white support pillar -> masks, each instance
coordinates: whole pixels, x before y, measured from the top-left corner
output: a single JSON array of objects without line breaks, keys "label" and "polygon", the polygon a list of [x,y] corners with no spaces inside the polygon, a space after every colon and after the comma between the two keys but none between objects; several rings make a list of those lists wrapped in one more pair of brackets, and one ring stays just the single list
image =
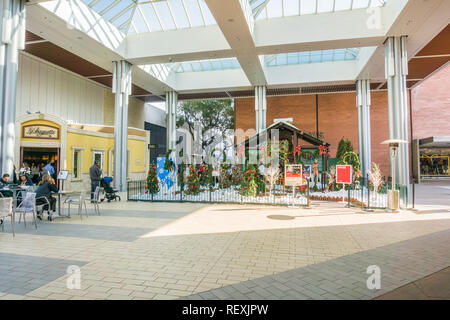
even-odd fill
[{"label": "white support pillar", "polygon": [[17,78],[18,70],[18,56],[19,50],[23,50],[25,46],[25,29],[26,11],[25,0],[2,0],[0,3],[0,107],[0,167],[1,173],[12,173],[14,161],[15,127],[16,105]]},{"label": "white support pillar", "polygon": [[367,174],[371,171],[371,141],[370,118],[370,106],[371,102],[370,91],[370,80],[359,80],[356,82],[357,96],[358,118],[358,128],[359,148],[359,152],[361,167],[361,172],[364,178],[367,178]]},{"label": "white support pillar", "polygon": [[178,93],[174,91],[167,91],[166,94],[166,138],[167,136],[166,145],[167,151],[172,150],[171,156],[173,156],[176,149],[176,111],[178,103]]},{"label": "white support pillar", "polygon": [[[408,118],[406,77],[408,74],[408,64],[406,40],[407,36],[389,37],[385,42],[385,72],[387,81],[388,93],[389,139],[399,139],[409,141],[408,134]],[[396,169],[396,179],[395,183],[400,186],[400,199],[402,205],[408,206],[411,199],[409,195],[410,188],[409,169],[409,152],[408,143],[399,145],[398,154],[394,162],[391,154],[391,174],[394,164]]]},{"label": "white support pillar", "polygon": [[128,140],[128,102],[131,91],[132,84],[131,81],[131,65],[128,61],[113,61],[114,70],[113,77],[112,92],[115,93],[115,133],[114,176],[116,187],[120,192],[125,192],[127,187],[128,148],[127,144]]},{"label": "white support pillar", "polygon": [[266,112],[267,108],[266,93],[266,87],[264,86],[255,86],[255,117],[256,121],[255,128],[256,132],[259,133],[265,129],[266,129]]}]

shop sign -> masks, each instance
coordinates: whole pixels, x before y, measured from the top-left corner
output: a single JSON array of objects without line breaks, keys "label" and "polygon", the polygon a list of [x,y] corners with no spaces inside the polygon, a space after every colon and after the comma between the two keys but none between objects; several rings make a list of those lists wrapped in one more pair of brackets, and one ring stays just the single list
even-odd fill
[{"label": "shop sign", "polygon": [[56,127],[51,126],[47,125],[36,125],[32,124],[34,125],[29,125],[23,126],[22,131],[22,138],[47,139],[59,139],[59,129]]},{"label": "shop sign", "polygon": [[300,164],[289,164],[285,165],[285,185],[288,186],[301,186],[302,184],[302,165]]},{"label": "shop sign", "polygon": [[336,165],[336,183],[345,184],[351,184],[352,182],[352,166],[350,165]]}]

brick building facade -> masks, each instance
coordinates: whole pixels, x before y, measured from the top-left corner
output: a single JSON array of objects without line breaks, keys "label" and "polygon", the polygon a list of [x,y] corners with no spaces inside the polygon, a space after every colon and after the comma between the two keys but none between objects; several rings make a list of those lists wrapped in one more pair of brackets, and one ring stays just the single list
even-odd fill
[{"label": "brick building facade", "polygon": [[[331,145],[331,157],[335,157],[339,140],[343,137],[351,139],[355,152],[358,152],[358,139],[356,93],[340,93],[309,95],[283,96],[273,96],[267,97],[267,126],[273,123],[274,119],[281,118],[293,118],[293,124],[301,130],[307,132],[314,133],[318,130],[323,136],[323,140]],[[450,135],[450,65],[439,71],[412,90],[413,138],[421,138],[443,135]],[[383,175],[389,175],[389,157],[388,148],[380,143],[389,138],[388,119],[388,98],[387,91],[371,91],[371,131],[372,161],[380,165]],[[255,119],[254,98],[241,98],[235,100],[236,129],[240,128],[244,130],[255,128]]]}]

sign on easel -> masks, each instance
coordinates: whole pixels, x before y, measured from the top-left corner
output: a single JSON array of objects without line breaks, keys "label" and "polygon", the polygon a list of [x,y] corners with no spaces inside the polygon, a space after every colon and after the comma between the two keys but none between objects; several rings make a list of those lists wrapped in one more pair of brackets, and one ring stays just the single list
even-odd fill
[{"label": "sign on easel", "polygon": [[70,171],[64,170],[60,170],[57,177],[57,180],[67,180],[69,172]]},{"label": "sign on easel", "polygon": [[303,168],[301,164],[286,164],[285,167],[285,178],[284,180],[285,186],[292,186],[292,204],[291,208],[295,208],[294,202],[295,196],[295,190],[297,186],[302,186],[302,178]]},{"label": "sign on easel", "polygon": [[353,170],[351,165],[336,165],[336,183],[345,184],[351,184],[352,182],[352,172]]},{"label": "sign on easel", "polygon": [[[352,174],[353,169],[351,165],[336,165],[336,183],[343,184],[351,184],[352,182]],[[345,188],[343,188],[343,201],[341,202],[345,203]]]},{"label": "sign on easel", "polygon": [[301,186],[302,184],[302,165],[300,164],[289,164],[285,165],[285,185],[288,186]]}]

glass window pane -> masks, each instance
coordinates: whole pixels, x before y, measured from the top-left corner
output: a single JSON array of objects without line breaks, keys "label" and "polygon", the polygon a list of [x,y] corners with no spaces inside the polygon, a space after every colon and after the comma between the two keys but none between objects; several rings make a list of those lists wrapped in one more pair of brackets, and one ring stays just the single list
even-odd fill
[{"label": "glass window pane", "polygon": [[178,27],[179,28],[188,28],[189,26],[189,22],[187,17],[183,6],[181,0],[168,0],[169,4],[173,14]]},{"label": "glass window pane", "polygon": [[284,16],[288,16],[299,15],[299,1],[297,0],[283,0],[284,2],[283,8],[284,12]]},{"label": "glass window pane", "polygon": [[301,1],[300,13],[303,15],[304,14],[310,14],[315,13],[316,9],[316,0],[310,0],[308,1]]},{"label": "glass window pane", "polygon": [[217,23],[215,20],[215,19],[209,9],[204,0],[200,0],[200,5],[202,9],[206,24],[207,25],[216,25]]},{"label": "glass window pane", "polygon": [[140,6],[139,4],[137,8],[132,20],[134,25],[139,33],[148,32],[150,31],[147,26],[141,13]]},{"label": "glass window pane", "polygon": [[192,25],[193,26],[204,26],[203,20],[197,0],[184,0],[184,1],[186,5],[187,9]]},{"label": "glass window pane", "polygon": [[334,0],[318,0],[317,12],[321,13],[328,12],[332,12],[333,10]]},{"label": "glass window pane", "polygon": [[146,18],[146,19],[152,30],[153,31],[158,31],[162,30],[157,17],[150,3],[145,3],[147,4],[141,4],[141,9]]},{"label": "glass window pane", "polygon": [[176,27],[173,20],[170,12],[166,2],[164,1],[157,1],[159,2],[154,2],[154,8],[159,16],[162,22],[164,30],[171,30],[176,29]]},{"label": "glass window pane", "polygon": [[282,1],[280,0],[270,0],[267,5],[267,10],[268,18],[274,18],[281,17],[282,15]]}]

